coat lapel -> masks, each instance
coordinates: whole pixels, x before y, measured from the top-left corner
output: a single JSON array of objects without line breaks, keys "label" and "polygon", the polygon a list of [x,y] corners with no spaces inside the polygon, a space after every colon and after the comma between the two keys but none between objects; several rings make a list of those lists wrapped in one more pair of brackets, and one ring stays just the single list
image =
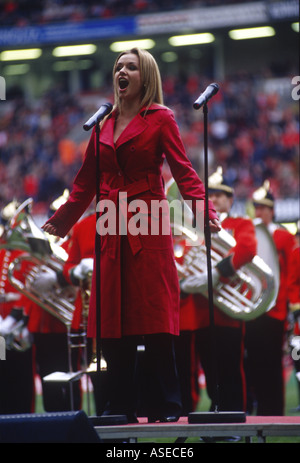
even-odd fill
[{"label": "coat lapel", "polygon": [[141,134],[149,125],[147,121],[139,114],[135,116],[123,131],[119,137],[116,143],[116,148],[117,148],[131,139]]},{"label": "coat lapel", "polygon": [[[112,147],[113,149],[117,148],[131,139],[139,135],[146,129],[149,127],[149,124],[142,115],[146,109],[142,108],[139,114],[135,116],[123,131],[119,137],[115,146],[113,141],[114,133],[114,127],[116,114],[115,110],[107,120],[100,134],[100,142]],[[148,110],[154,110],[163,108],[160,105],[154,104]]]},{"label": "coat lapel", "polygon": [[111,146],[114,150],[113,134],[114,130],[115,117],[114,113],[112,116],[108,118],[103,127],[100,133],[100,139],[101,143]]}]

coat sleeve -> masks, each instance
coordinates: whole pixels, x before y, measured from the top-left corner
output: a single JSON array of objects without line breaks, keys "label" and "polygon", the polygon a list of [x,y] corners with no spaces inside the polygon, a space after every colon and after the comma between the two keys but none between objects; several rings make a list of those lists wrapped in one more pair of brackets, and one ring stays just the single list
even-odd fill
[{"label": "coat sleeve", "polygon": [[[195,200],[201,200],[201,204],[198,201],[199,211],[204,210],[205,189],[203,183],[198,176],[186,154],[185,149],[180,134],[178,126],[175,120],[172,110],[168,110],[164,112],[164,118],[161,129],[161,143],[163,147],[165,155],[173,176],[177,184],[181,194],[184,200],[189,200],[193,201],[193,211],[195,214]],[[211,201],[209,201],[209,219],[218,219],[214,206]]]},{"label": "coat sleeve", "polygon": [[57,227],[58,232],[58,236],[62,237],[66,236],[69,231],[87,209],[95,195],[96,191],[96,162],[95,149],[96,133],[94,128],[85,154],[84,161],[74,180],[73,187],[68,200],[65,204],[63,204],[47,222]]}]

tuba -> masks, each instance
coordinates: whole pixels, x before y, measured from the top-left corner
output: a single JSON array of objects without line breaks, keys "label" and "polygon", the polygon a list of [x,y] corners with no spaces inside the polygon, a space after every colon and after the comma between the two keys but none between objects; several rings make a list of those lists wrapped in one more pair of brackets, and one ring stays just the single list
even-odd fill
[{"label": "tuba", "polygon": [[[213,291],[214,304],[231,318],[247,321],[255,319],[273,307],[277,297],[279,282],[279,268],[276,248],[268,229],[259,221],[255,222],[256,234],[259,245],[257,254],[251,262],[241,267],[233,277],[229,278],[224,282],[220,281],[214,286]],[[175,220],[171,221],[171,227],[173,235],[175,257],[180,258],[181,264],[176,259],[176,264],[179,280],[191,275],[200,275],[207,272],[207,256],[203,238],[203,231],[195,229],[193,225],[193,212],[186,207],[184,218],[184,224]],[[211,263],[212,267],[218,264],[228,253],[231,248],[235,246],[236,240],[223,229],[219,232],[211,235]],[[208,298],[207,290],[201,294]],[[199,243],[203,244],[193,245],[193,241]]]},{"label": "tuba", "polygon": [[[62,271],[64,263],[67,258],[67,253],[56,243],[49,240],[44,232],[40,230],[32,218],[30,211],[33,200],[29,198],[21,204],[2,235],[0,247],[25,251],[10,263],[8,270],[8,277],[11,284],[21,293],[59,320],[70,330],[73,317],[76,289],[69,285],[63,288],[57,284],[45,291],[40,290],[38,285],[34,284],[38,276],[42,274],[46,275],[55,274]],[[22,281],[15,276],[16,272],[24,264],[24,277]]]}]

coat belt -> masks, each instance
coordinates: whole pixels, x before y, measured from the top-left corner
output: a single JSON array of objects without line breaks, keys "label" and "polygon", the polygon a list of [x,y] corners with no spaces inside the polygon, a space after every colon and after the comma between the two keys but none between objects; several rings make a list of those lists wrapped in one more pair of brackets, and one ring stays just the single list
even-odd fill
[{"label": "coat belt", "polygon": [[[119,202],[119,193],[126,192],[127,199],[134,196],[151,190],[151,185],[162,186],[161,177],[150,173],[147,178],[135,182],[118,188],[112,188],[105,183],[102,183],[100,187],[100,196],[106,196],[109,200],[113,201],[116,207],[116,211],[119,211],[119,215],[125,219],[127,216],[127,223],[133,215],[128,209],[128,203],[123,201]],[[108,244],[108,252],[110,257],[114,259],[116,258],[120,243],[120,236],[117,232],[116,234],[107,234]],[[134,235],[127,233],[129,244],[133,255],[136,255],[142,248],[142,244],[139,235]]]}]

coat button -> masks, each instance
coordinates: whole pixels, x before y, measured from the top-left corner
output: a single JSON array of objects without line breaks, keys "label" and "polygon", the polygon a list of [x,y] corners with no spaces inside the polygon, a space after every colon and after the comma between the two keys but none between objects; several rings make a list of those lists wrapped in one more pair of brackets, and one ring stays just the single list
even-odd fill
[{"label": "coat button", "polygon": [[123,175],[123,172],[122,171],[118,171],[118,175],[121,176]]}]

